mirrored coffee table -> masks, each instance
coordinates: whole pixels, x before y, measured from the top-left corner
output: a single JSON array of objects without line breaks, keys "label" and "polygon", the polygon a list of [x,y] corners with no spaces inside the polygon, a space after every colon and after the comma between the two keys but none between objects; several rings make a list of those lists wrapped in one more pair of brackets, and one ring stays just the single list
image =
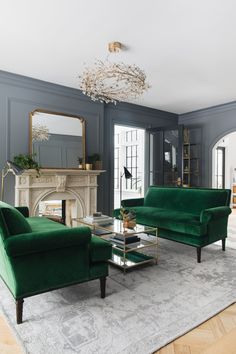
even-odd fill
[{"label": "mirrored coffee table", "polygon": [[157,264],[158,262],[158,229],[154,227],[151,227],[138,224],[133,228],[125,228],[123,225],[123,221],[116,219],[112,219],[108,224],[100,224],[89,222],[84,218],[72,218],[72,226],[75,223],[88,226],[92,229],[92,233],[108,241],[112,243],[112,259],[108,262],[120,268],[125,272],[129,269],[142,265],[150,263]]}]

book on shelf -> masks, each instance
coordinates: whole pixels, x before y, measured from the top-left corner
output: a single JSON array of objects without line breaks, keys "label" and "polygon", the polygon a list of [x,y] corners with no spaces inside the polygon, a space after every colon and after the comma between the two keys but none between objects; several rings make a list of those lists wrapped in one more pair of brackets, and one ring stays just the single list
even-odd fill
[{"label": "book on shelf", "polygon": [[122,239],[124,240],[117,238],[117,236],[113,236],[115,237],[111,237],[110,240],[111,241],[121,245],[127,244],[126,245],[139,242],[140,240],[141,239],[137,236],[133,236]]},{"label": "book on shelf", "polygon": [[113,245],[114,246],[120,249],[128,248],[129,249],[138,248],[140,246],[140,242],[136,242],[128,244],[116,243],[115,241]]},{"label": "book on shelf", "polygon": [[138,237],[138,236],[134,234],[128,235],[130,234],[120,235],[118,234],[114,236],[115,239],[123,241],[126,239],[126,241],[128,240],[137,239]]},{"label": "book on shelf", "polygon": [[84,221],[90,223],[105,224],[109,223],[113,221],[113,218],[105,215],[98,216],[94,216],[93,215],[89,216],[86,216],[84,219]]},{"label": "book on shelf", "polygon": [[99,229],[94,229],[96,230],[92,230],[92,234],[96,235],[97,236],[101,236],[110,234],[113,232]]},{"label": "book on shelf", "polygon": [[95,220],[102,220],[107,219],[112,217],[105,215],[101,214],[103,215],[98,216],[90,215],[85,217],[86,219]]}]

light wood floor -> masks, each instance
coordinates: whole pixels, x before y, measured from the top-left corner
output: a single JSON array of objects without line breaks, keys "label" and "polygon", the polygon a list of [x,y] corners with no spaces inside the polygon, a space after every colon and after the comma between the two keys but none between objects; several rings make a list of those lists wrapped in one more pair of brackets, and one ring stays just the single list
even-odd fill
[{"label": "light wood floor", "polygon": [[23,354],[24,352],[21,348],[7,322],[2,314],[0,314],[0,353],[3,354]]},{"label": "light wood floor", "polygon": [[[154,354],[230,354],[236,354],[236,304],[232,305],[211,319],[202,324],[198,327],[156,352]],[[24,354],[12,331],[8,325],[2,314],[0,314],[0,354]]]},{"label": "light wood floor", "polygon": [[204,354],[236,354],[236,304],[232,305],[211,319],[205,322],[198,327],[179,338],[165,347],[154,353],[157,354]]}]

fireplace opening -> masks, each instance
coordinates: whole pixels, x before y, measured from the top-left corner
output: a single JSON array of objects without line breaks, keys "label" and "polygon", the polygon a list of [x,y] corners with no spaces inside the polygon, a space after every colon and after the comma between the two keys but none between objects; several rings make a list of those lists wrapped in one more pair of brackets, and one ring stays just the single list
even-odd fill
[{"label": "fireplace opening", "polygon": [[38,211],[39,209],[39,216],[46,217],[54,221],[64,224],[66,224],[66,200],[42,200],[44,201],[40,201]]}]

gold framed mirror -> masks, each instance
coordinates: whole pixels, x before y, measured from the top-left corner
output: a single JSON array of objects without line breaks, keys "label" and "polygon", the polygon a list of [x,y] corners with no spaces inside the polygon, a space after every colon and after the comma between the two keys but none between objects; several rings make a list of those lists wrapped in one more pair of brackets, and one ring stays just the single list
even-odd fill
[{"label": "gold framed mirror", "polygon": [[73,169],[78,168],[79,164],[85,166],[85,119],[82,117],[70,114],[45,110],[43,109],[36,109],[30,113],[29,142],[29,152],[39,164],[41,168],[52,168]]}]

